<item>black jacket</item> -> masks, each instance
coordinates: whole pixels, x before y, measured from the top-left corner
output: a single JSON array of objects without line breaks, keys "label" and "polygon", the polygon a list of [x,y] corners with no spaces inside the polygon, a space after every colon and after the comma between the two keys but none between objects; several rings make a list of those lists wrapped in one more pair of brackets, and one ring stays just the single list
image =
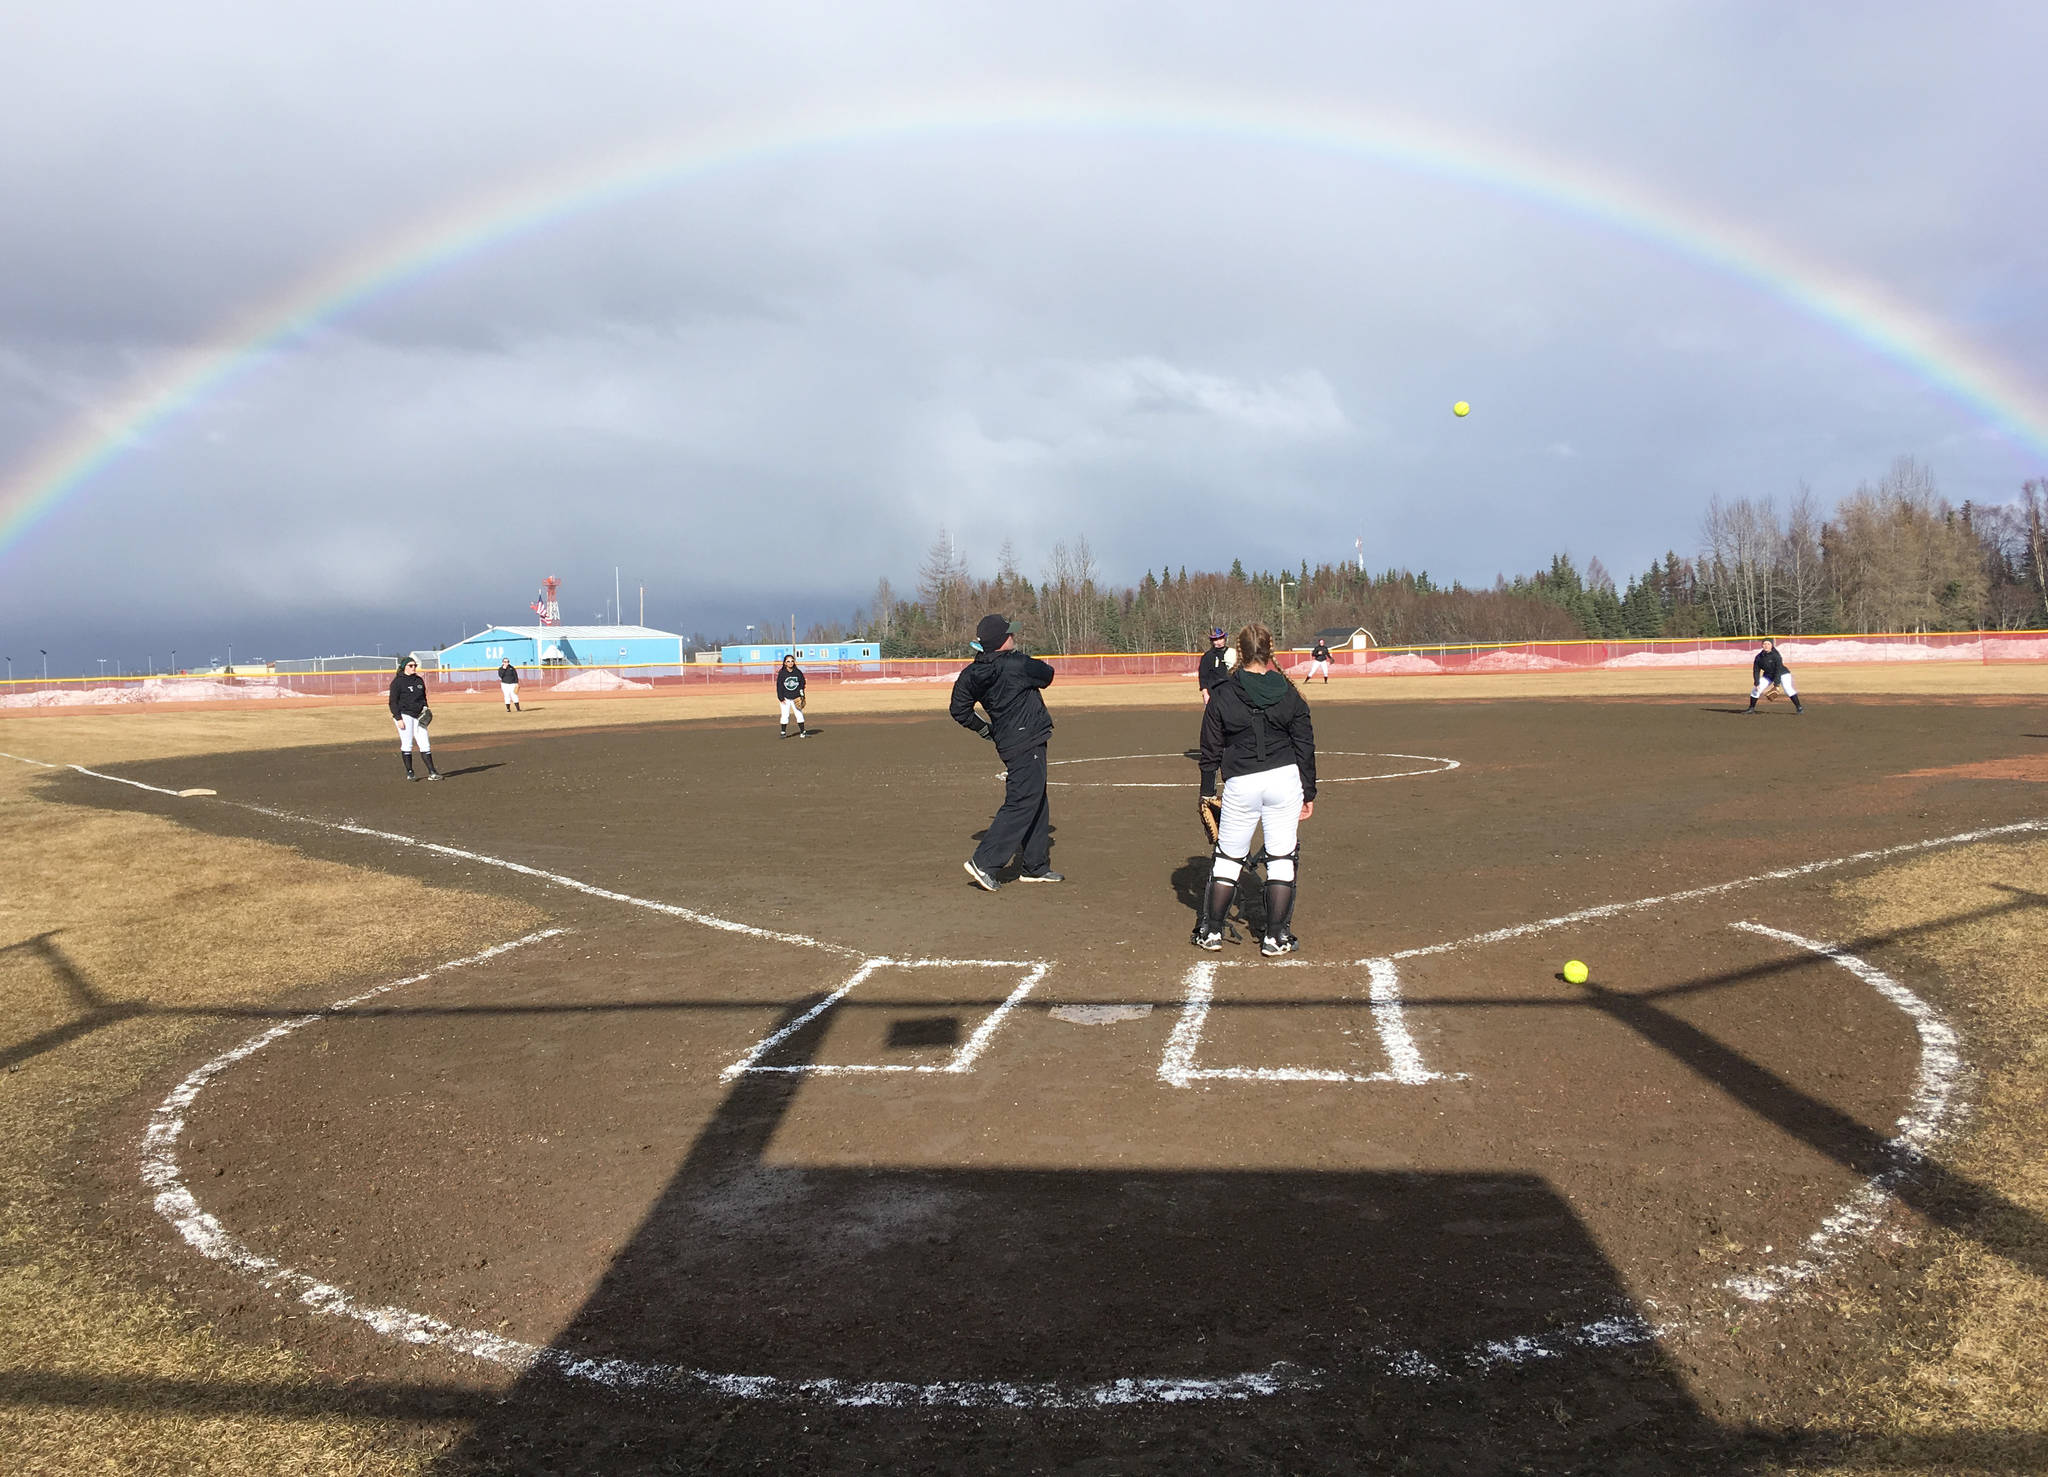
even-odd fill
[{"label": "black jacket", "polygon": [[1300,769],[1304,801],[1313,801],[1317,791],[1314,741],[1309,706],[1291,682],[1277,670],[1267,674],[1236,673],[1212,690],[1202,718],[1200,756],[1205,792],[1213,793],[1218,770],[1222,780],[1295,765]]},{"label": "black jacket", "polygon": [[1312,651],[1312,660],[1319,662],[1327,662],[1331,660],[1330,648],[1322,641],[1318,639]]},{"label": "black jacket", "polygon": [[508,657],[498,670],[497,676],[501,683],[512,684],[517,684],[520,679],[518,670]]},{"label": "black jacket", "polygon": [[1203,653],[1198,668],[1198,686],[1205,691],[1214,688],[1230,676],[1231,669],[1226,660],[1227,647],[1212,647]]},{"label": "black jacket", "polygon": [[785,700],[792,700],[805,693],[805,677],[800,668],[778,668],[774,675],[774,684],[779,697]]},{"label": "black jacket", "polygon": [[428,707],[426,682],[416,673],[401,672],[395,675],[390,688],[389,707],[394,720],[402,714],[418,718]]},{"label": "black jacket", "polygon": [[[1056,670],[1047,663],[1013,649],[980,655],[957,676],[952,692],[949,711],[953,719],[965,728],[992,738],[1000,755],[1008,757],[1045,743],[1054,725],[1038,691],[1053,682]],[[973,710],[978,702],[988,713],[986,722]]]},{"label": "black jacket", "polygon": [[1774,646],[1768,650],[1759,650],[1752,662],[1753,680],[1761,680],[1766,678],[1776,683],[1789,670],[1778,649]]}]

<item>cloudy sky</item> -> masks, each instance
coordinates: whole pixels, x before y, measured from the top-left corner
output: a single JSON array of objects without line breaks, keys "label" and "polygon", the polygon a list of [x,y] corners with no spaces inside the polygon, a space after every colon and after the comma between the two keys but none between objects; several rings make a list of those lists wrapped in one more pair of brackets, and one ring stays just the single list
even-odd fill
[{"label": "cloudy sky", "polygon": [[2048,199],[2035,178],[2048,151],[2048,12],[2037,4],[1282,3],[724,4],[450,0],[443,4],[77,0],[0,7],[0,637],[18,675],[145,663],[430,646],[524,613],[542,574],[560,575],[569,618],[596,618],[619,579],[655,625],[717,635],[767,617],[844,618],[885,576],[904,591],[942,526],[982,573],[1006,543],[1034,575],[1056,541],[1084,536],[1116,583],[1163,565],[1268,567],[1351,558],[1477,583],[1540,566],[1558,548],[1626,575],[1670,547],[1691,553],[1709,496],[1841,496],[1911,454],[1954,500],[2005,501],[2048,464]]}]

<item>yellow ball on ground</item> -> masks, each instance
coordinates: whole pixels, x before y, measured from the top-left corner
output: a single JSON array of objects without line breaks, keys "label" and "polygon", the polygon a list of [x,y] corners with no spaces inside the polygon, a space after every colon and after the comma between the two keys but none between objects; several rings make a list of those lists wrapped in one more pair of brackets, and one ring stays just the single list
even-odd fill
[{"label": "yellow ball on ground", "polygon": [[1573,984],[1583,984],[1587,982],[1590,973],[1588,967],[1584,962],[1574,959],[1565,963],[1562,973],[1567,981]]},{"label": "yellow ball on ground", "polygon": [[1459,417],[1464,417],[1468,415],[1470,410],[1469,403],[1461,400],[1455,403],[1453,407],[1454,414]]}]

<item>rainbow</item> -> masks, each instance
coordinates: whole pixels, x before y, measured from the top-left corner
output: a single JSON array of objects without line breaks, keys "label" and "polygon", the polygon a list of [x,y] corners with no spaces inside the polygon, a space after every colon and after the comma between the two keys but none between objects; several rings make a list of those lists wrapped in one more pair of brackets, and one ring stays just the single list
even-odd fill
[{"label": "rainbow", "polygon": [[829,148],[878,147],[930,137],[1043,133],[1148,133],[1306,150],[1365,160],[1493,193],[1609,229],[1748,284],[1811,316],[1948,395],[2026,449],[2048,460],[2048,395],[1954,328],[1879,288],[1729,221],[1714,219],[1630,183],[1496,140],[1480,140],[1408,118],[1330,104],[1038,93],[800,114],[766,126],[757,120],[714,128],[541,176],[467,201],[301,281],[276,299],[251,306],[203,343],[187,348],[52,437],[0,481],[0,554],[12,548],[32,525],[162,426],[329,322],[384,292],[562,219],[711,172]]}]

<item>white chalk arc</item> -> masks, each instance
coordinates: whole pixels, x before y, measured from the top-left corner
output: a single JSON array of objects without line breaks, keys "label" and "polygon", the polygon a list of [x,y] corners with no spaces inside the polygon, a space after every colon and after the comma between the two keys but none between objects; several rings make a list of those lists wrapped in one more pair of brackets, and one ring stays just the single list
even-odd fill
[{"label": "white chalk arc", "polygon": [[[1415,764],[1422,767],[1396,769],[1381,773],[1335,777],[1318,774],[1318,785],[1386,780],[1448,772],[1461,767],[1460,761],[1445,757],[1357,751],[1330,751],[1318,750],[1317,759],[1351,757],[1394,760]],[[1048,785],[1079,788],[1161,789],[1185,790],[1198,782],[1198,776],[1190,776],[1178,781],[1101,781],[1048,778]],[[1186,753],[1091,756],[1050,760],[1047,767],[1051,770],[1066,766],[1170,759],[1187,763]]]}]

